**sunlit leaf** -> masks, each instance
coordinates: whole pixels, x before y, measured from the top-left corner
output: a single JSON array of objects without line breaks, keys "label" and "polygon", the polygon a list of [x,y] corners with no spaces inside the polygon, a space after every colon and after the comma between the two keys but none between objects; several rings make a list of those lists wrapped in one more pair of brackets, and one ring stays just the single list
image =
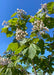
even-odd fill
[{"label": "sunlit leaf", "polygon": [[18,43],[10,43],[7,49],[7,51],[9,50],[16,51],[14,50],[18,49]]},{"label": "sunlit leaf", "polygon": [[16,12],[12,14],[11,17],[12,17],[16,16],[17,12]]},{"label": "sunlit leaf", "polygon": [[6,73],[5,71],[5,75],[12,75],[12,72],[10,68],[7,68]]},{"label": "sunlit leaf", "polygon": [[47,5],[48,13],[50,14],[54,14],[54,2],[49,2]]},{"label": "sunlit leaf", "polygon": [[22,46],[17,49],[16,48],[15,54],[17,54],[21,52],[25,47],[26,49],[26,45],[22,45]]},{"label": "sunlit leaf", "polygon": [[33,38],[32,41],[33,43],[37,43],[39,40],[39,38]]},{"label": "sunlit leaf", "polygon": [[4,29],[3,27],[1,33],[4,33],[2,32],[7,33],[8,29],[6,26]]}]

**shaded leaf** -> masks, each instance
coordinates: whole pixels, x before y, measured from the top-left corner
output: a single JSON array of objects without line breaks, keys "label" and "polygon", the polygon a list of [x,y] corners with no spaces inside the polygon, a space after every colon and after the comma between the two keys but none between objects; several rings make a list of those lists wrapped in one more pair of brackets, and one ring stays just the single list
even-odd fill
[{"label": "shaded leaf", "polygon": [[45,18],[43,22],[44,22],[45,26],[47,26],[49,29],[54,28],[54,18],[50,17],[49,18]]},{"label": "shaded leaf", "polygon": [[39,46],[41,50],[41,54],[44,54],[44,42],[41,38],[38,43],[38,47]]},{"label": "shaded leaf", "polygon": [[13,36],[13,32],[12,31],[8,31],[6,34],[7,37],[12,37]]}]

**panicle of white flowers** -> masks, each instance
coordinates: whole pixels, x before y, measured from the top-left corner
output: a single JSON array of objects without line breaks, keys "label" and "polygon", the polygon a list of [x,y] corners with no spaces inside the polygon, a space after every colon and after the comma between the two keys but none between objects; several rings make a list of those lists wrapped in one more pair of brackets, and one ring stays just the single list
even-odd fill
[{"label": "panicle of white flowers", "polygon": [[4,21],[3,20],[2,26],[3,24],[5,29],[6,26],[8,29],[9,25],[8,27],[8,22]]},{"label": "panicle of white flowers", "polygon": [[38,32],[40,35],[45,33],[45,31],[49,31],[49,29],[48,28],[44,26],[44,24],[42,20],[35,20],[33,24],[32,22],[33,27],[33,29],[32,27],[33,32],[38,31]]},{"label": "panicle of white flowers", "polygon": [[43,12],[43,9],[46,14],[47,12],[47,4],[45,3],[46,4],[41,4],[41,9],[38,10],[37,14],[41,12]]},{"label": "panicle of white flowers", "polygon": [[11,60],[7,59],[9,58],[4,58],[0,56],[0,65],[4,65],[3,66],[8,64],[11,63]]},{"label": "panicle of white flowers", "polygon": [[46,4],[41,4],[43,9],[47,9],[47,4],[45,3]]},{"label": "panicle of white flowers", "polygon": [[9,22],[3,21],[2,25],[9,24],[7,23]]},{"label": "panicle of white flowers", "polygon": [[16,31],[16,38],[17,40],[21,40],[23,38],[27,35],[27,32],[23,31],[22,30],[17,28]]},{"label": "panicle of white flowers", "polygon": [[25,14],[26,16],[26,12],[22,9],[18,9],[17,7],[17,13],[18,17],[20,17],[21,19],[22,15],[24,15]]}]

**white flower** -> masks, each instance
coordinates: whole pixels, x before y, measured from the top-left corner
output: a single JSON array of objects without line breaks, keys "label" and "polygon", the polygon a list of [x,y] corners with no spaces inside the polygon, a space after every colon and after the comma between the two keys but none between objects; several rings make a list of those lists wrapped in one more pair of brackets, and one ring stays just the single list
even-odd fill
[{"label": "white flower", "polygon": [[10,62],[8,61],[12,62],[7,58],[0,57],[0,65],[6,65]]},{"label": "white flower", "polygon": [[6,24],[6,21],[3,21],[2,25]]},{"label": "white flower", "polygon": [[40,31],[39,34],[41,35],[46,33],[44,31]]},{"label": "white flower", "polygon": [[17,10],[18,11],[19,11],[18,7]]},{"label": "white flower", "polygon": [[40,25],[40,29],[43,29],[43,27],[41,23]]},{"label": "white flower", "polygon": [[23,38],[27,35],[27,32],[23,31],[22,30],[17,28],[16,31],[16,38],[17,40],[21,40]]},{"label": "white flower", "polygon": [[46,4],[42,4],[42,8],[45,9],[47,9],[47,4],[45,3]]},{"label": "white flower", "polygon": [[38,23],[36,22],[38,21],[34,21],[34,24]]},{"label": "white flower", "polygon": [[4,28],[8,28],[10,26],[7,25],[5,26],[4,27]]},{"label": "white flower", "polygon": [[17,16],[21,18],[23,17],[21,16],[26,14],[26,12],[24,10],[20,9],[17,8]]},{"label": "white flower", "polygon": [[30,19],[35,17],[33,16],[31,16]]},{"label": "white flower", "polygon": [[42,8],[38,10],[37,14],[42,11]]},{"label": "white flower", "polygon": [[44,27],[42,28],[46,31],[48,31],[50,30],[46,27]]},{"label": "white flower", "polygon": [[51,16],[46,15],[47,18]]}]

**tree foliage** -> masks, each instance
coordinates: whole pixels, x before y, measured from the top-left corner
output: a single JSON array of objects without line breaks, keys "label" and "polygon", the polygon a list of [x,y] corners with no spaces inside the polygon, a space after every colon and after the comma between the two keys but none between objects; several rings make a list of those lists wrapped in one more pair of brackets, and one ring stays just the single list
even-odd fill
[{"label": "tree foliage", "polygon": [[[13,35],[13,42],[10,43],[6,51],[5,52],[3,57],[0,57],[3,60],[0,60],[0,75],[25,75],[29,74],[28,70],[27,70],[31,65],[32,69],[32,72],[36,73],[34,74],[37,75],[39,72],[40,74],[40,75],[44,74],[42,75],[45,75],[46,72],[50,74],[49,75],[53,73],[54,69],[53,67],[54,63],[54,46],[53,48],[54,42],[54,38],[49,35],[46,31],[50,31],[48,30],[54,28],[54,18],[51,17],[46,14],[54,14],[54,2],[49,2],[51,3],[43,4],[42,3],[42,8],[33,16],[27,15],[25,11],[21,9],[22,10],[17,9],[17,13],[16,11],[12,16],[11,14],[11,18],[8,22],[4,21],[3,23],[4,25],[4,29],[3,27],[1,33],[5,33],[7,37],[12,37]],[[33,27],[31,33],[31,35],[28,35],[27,31],[26,33],[27,29],[27,26],[26,26],[28,22],[31,23],[32,23]],[[52,53],[51,54],[51,55],[46,56],[48,57],[44,56],[46,50]],[[28,36],[29,36],[29,38],[25,37]],[[8,62],[5,62],[6,61]],[[22,65],[23,64],[25,65]]]}]

